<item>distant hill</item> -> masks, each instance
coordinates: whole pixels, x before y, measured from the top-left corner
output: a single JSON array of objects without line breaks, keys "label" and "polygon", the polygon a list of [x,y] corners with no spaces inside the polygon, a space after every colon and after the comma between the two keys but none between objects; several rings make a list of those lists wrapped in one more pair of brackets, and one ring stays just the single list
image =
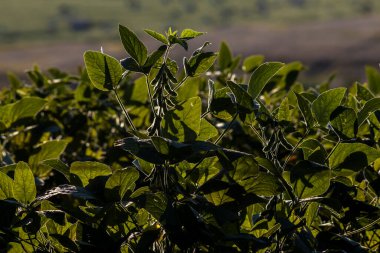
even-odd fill
[{"label": "distant hill", "polygon": [[67,0],[56,0],[52,1],[40,0],[14,0],[10,1],[2,1],[0,11],[0,44],[30,41],[83,40],[91,40],[95,38],[117,38],[117,32],[114,28],[119,22],[139,30],[147,27],[161,31],[170,26],[181,28],[191,26],[192,28],[210,31],[231,26],[240,26],[263,22],[278,25],[294,24],[302,22],[327,20],[358,17],[380,11],[380,1],[376,0],[279,0],[205,0],[200,1],[190,0],[93,0],[89,1]]}]

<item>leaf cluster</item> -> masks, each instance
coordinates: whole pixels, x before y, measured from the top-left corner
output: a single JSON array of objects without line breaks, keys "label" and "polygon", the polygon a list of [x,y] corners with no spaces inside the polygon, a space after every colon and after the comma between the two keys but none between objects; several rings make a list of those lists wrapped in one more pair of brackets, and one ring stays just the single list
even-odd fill
[{"label": "leaf cluster", "polygon": [[0,248],[7,252],[378,252],[380,239],[379,213],[380,129],[380,82],[378,71],[367,67],[368,84],[356,83],[349,88],[330,88],[331,78],[316,87],[309,87],[296,80],[304,66],[300,63],[264,62],[264,56],[254,55],[245,58],[234,56],[227,44],[222,42],[219,53],[207,51],[208,42],[204,43],[180,64],[172,59],[171,52],[174,47],[188,48],[188,42],[204,33],[188,29],[179,32],[170,29],[164,34],[149,30],[144,31],[161,44],[150,53],[138,36],[127,27],[119,25],[119,34],[127,56],[119,60],[101,51],[88,51],[84,53],[85,70],[81,70],[79,76],[72,76],[55,69],[44,74],[37,67],[28,72],[31,83],[23,84],[15,75],[10,75],[11,88],[1,92],[0,117]]}]

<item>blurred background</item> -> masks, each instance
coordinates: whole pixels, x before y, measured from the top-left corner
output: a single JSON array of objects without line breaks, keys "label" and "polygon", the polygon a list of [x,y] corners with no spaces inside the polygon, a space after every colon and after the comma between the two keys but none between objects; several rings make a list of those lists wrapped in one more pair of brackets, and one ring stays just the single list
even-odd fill
[{"label": "blurred background", "polygon": [[77,68],[83,65],[83,52],[90,49],[97,50],[103,47],[104,51],[119,58],[125,57],[122,45],[119,41],[117,24],[122,24],[134,30],[152,50],[156,47],[155,42],[143,33],[143,29],[148,28],[163,32],[170,26],[178,30],[189,28],[208,33],[192,43],[193,48],[197,48],[206,40],[213,42],[212,50],[217,50],[221,41],[227,42],[231,47],[235,55],[247,56],[253,54],[264,54],[267,60],[288,62],[300,60],[308,67],[301,79],[311,84],[325,81],[331,74],[336,73],[335,85],[350,85],[354,80],[364,81],[364,65],[378,66],[380,59],[380,0],[206,0],[81,0],[2,0],[0,10],[0,86],[7,84],[6,73],[10,71],[20,75],[27,69],[37,64],[43,69],[57,67],[75,74]]}]

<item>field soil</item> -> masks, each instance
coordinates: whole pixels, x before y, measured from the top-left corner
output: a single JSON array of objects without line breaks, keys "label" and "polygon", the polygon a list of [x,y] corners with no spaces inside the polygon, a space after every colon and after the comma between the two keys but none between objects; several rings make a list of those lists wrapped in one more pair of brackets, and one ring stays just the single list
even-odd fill
[{"label": "field soil", "polygon": [[[380,16],[369,17],[346,20],[332,21],[320,23],[307,23],[290,26],[254,24],[248,27],[232,27],[209,31],[208,34],[191,43],[192,48],[196,48],[205,40],[212,42],[213,50],[217,50],[220,42],[224,40],[231,46],[234,54],[241,54],[245,56],[252,54],[262,54],[266,56],[266,60],[271,60],[287,62],[299,60],[303,62],[308,68],[301,78],[313,82],[321,82],[327,79],[330,74],[336,73],[335,85],[350,85],[354,80],[364,81],[364,65],[378,66],[380,62]],[[105,52],[120,58],[125,57],[121,43],[117,41],[107,42],[106,38],[102,41],[72,42],[68,41],[50,44],[25,44],[6,45],[0,47],[0,86],[7,85],[6,74],[9,71],[25,76],[23,72],[37,64],[43,69],[51,67],[57,67],[75,74],[78,67],[83,65],[83,52],[90,49],[99,50],[102,46]],[[146,36],[142,36],[149,48],[154,49],[156,44]],[[182,58],[183,52],[178,58]]]}]

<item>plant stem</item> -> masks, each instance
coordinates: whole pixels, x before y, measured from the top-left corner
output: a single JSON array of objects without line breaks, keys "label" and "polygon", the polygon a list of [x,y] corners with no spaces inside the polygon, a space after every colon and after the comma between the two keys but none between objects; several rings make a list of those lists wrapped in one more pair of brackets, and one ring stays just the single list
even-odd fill
[{"label": "plant stem", "polygon": [[177,85],[177,86],[174,87],[173,90],[174,91],[178,90],[188,78],[189,76],[186,75]]},{"label": "plant stem", "polygon": [[302,137],[297,143],[294,147],[290,154],[287,157],[282,167],[285,168],[290,158],[295,152],[298,148],[301,143],[309,133],[309,128]]},{"label": "plant stem", "polygon": [[325,164],[327,162],[330,157],[334,152],[338,146],[341,142],[340,138],[337,143],[334,147],[330,152],[326,158],[324,162]]},{"label": "plant stem", "polygon": [[265,144],[265,141],[257,130],[258,129],[256,129],[251,125],[250,127],[259,139],[264,147]]},{"label": "plant stem", "polygon": [[236,113],[233,117],[231,121],[230,121],[228,125],[217,139],[217,140],[214,141],[214,144],[217,144],[224,136],[231,127],[233,123],[236,119],[238,115],[238,113]]},{"label": "plant stem", "polygon": [[345,233],[345,236],[349,236],[354,234],[359,233],[366,230],[371,227],[377,224],[378,223],[380,223],[380,218],[378,218],[378,219],[367,225],[359,229],[352,231],[348,233]]},{"label": "plant stem", "polygon": [[118,94],[116,89],[113,89],[113,91],[121,108],[122,108],[124,114],[131,128],[135,131],[137,131],[137,130],[132,121],[132,120],[129,115],[120,98]]},{"label": "plant stem", "polygon": [[211,111],[208,111],[204,112],[201,116],[201,118],[203,118],[209,114],[210,112]]}]

